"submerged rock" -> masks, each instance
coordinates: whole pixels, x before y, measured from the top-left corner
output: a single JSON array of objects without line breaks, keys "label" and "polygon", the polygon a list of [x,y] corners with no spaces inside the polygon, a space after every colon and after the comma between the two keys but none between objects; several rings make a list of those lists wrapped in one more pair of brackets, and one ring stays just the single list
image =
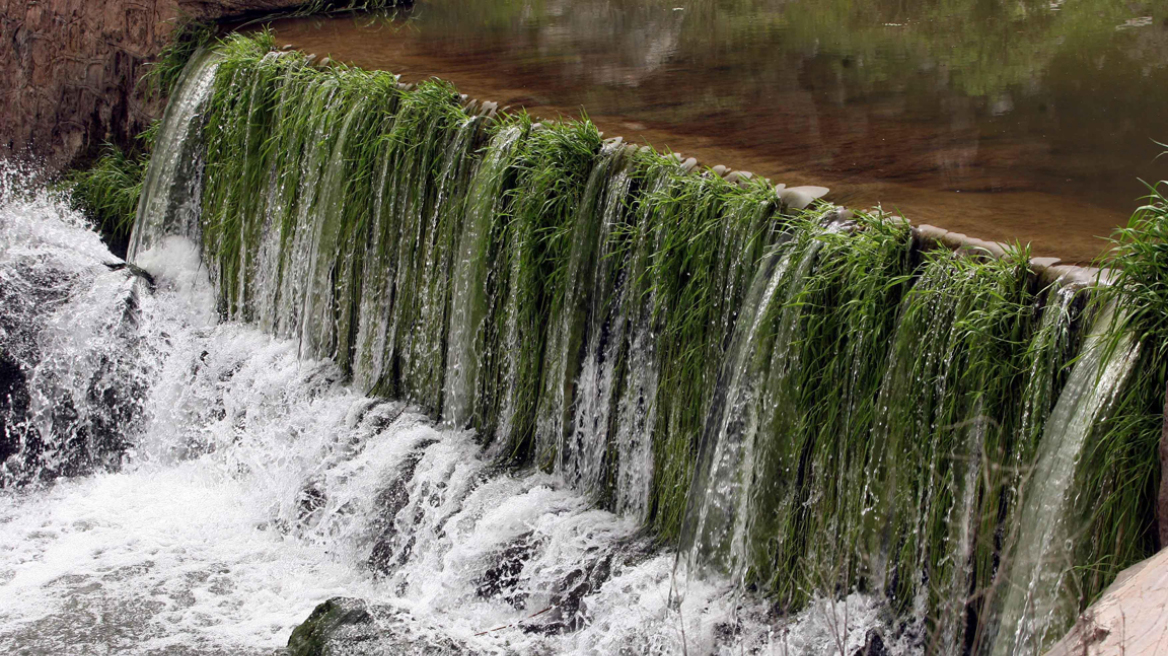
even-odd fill
[{"label": "submerged rock", "polygon": [[545,609],[527,609],[538,611],[518,625],[523,632],[547,635],[559,635],[580,631],[593,620],[593,610],[589,605],[589,596],[595,593],[624,567],[635,565],[653,552],[653,545],[648,541],[635,539],[613,545],[611,549],[598,550],[589,554],[576,566],[554,581],[550,589],[550,605]]},{"label": "submerged rock", "polygon": [[377,532],[372,550],[367,563],[371,570],[380,574],[390,574],[408,560],[413,547],[413,536],[399,531],[397,515],[410,503],[410,489],[409,484],[426,447],[433,445],[432,440],[421,443],[401,464],[386,486],[377,494],[375,506],[380,511],[373,525]]},{"label": "submerged rock", "polygon": [[452,639],[440,636],[435,631],[418,631],[403,611],[382,606],[371,606],[360,599],[337,597],[318,605],[303,624],[293,630],[287,648],[288,656],[369,656],[377,655],[412,656],[469,656],[474,653]]},{"label": "submerged rock", "polygon": [[520,585],[523,570],[540,545],[534,538],[534,533],[529,531],[516,538],[507,546],[498,552],[490,556],[491,564],[477,581],[476,593],[479,598],[489,598],[496,597],[504,600],[515,608],[523,608],[527,595],[522,593],[516,594],[516,588]]},{"label": "submerged rock", "polygon": [[593,558],[572,570],[555,584],[552,603],[547,613],[542,615],[536,622],[529,622],[522,627],[525,631],[547,634],[559,634],[577,631],[584,627],[588,620],[588,610],[585,600],[586,596],[598,590],[612,575],[613,567],[614,553],[610,552],[601,556]]}]

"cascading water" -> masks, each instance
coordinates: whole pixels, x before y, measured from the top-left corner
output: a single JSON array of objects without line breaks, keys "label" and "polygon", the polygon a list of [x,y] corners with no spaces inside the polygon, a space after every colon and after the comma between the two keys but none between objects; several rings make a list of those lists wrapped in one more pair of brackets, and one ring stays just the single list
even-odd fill
[{"label": "cascading water", "polygon": [[496,136],[481,164],[468,196],[467,211],[455,266],[451,303],[452,307],[447,345],[449,355],[444,398],[444,412],[448,421],[462,425],[468,423],[472,416],[473,391],[482,354],[476,352],[476,346],[482,341],[478,333],[482,329],[487,291],[484,284],[489,266],[487,249],[490,243],[488,236],[494,216],[500,211],[504,167],[508,164],[511,150],[523,132],[517,126],[501,132]]},{"label": "cascading water", "polygon": [[[122,467],[45,486],[1,490],[0,650],[33,654],[265,654],[285,642],[290,631],[320,600],[344,594],[382,602],[379,630],[437,653],[672,653],[730,648],[718,625],[730,618],[732,598],[716,578],[705,583],[678,609],[667,605],[673,557],[657,553],[635,519],[599,509],[553,474],[501,469],[468,431],[441,429],[404,403],[367,398],[345,384],[335,362],[301,358],[299,344],[238,323],[217,323],[215,294],[195,245],[183,236],[164,237],[137,258],[152,280],[105,266],[116,261],[64,202],[41,193],[30,200],[3,199],[5,251],[1,268],[6,282],[31,283],[48,278],[67,286],[56,302],[19,318],[28,321],[79,313],[121,319],[124,284],[143,285],[134,331],[143,353],[131,352],[122,341],[102,340],[106,324],[78,318],[36,337],[42,363],[74,359],[78,374],[100,375],[92,350],[135,355],[135,365],[107,384],[138,390],[136,422],[120,428],[129,442]],[[784,635],[793,644],[818,645],[830,633],[819,609],[805,612],[801,629]],[[735,630],[763,647],[776,640],[760,606]],[[851,619],[859,636],[878,621],[869,609]],[[59,395],[55,387],[36,387],[42,364],[31,363],[30,389]],[[476,635],[518,622],[521,628]],[[44,434],[60,440],[66,430]],[[9,462],[27,462],[19,452]]]},{"label": "cascading water", "polygon": [[[600,137],[589,123],[547,123],[475,110],[441,82],[406,89],[391,75],[344,67],[316,69],[299,53],[274,53],[262,37],[235,37],[192,61],[161,128],[132,243],[132,268],[116,261],[60,202],[39,191],[6,192],[3,201],[2,321],[4,388],[5,506],[0,526],[0,646],[37,653],[262,653],[281,644],[315,604],[336,595],[366,599],[372,633],[333,648],[433,653],[605,653],[946,654],[1037,653],[1106,579],[1067,595],[1059,589],[1075,567],[1108,561],[1110,544],[1073,538],[1089,510],[1077,496],[1092,459],[1078,457],[1126,381],[1137,346],[1102,354],[1091,338],[1079,349],[1088,290],[1039,283],[1021,252],[1002,259],[925,248],[903,222],[828,207],[792,213],[765,182],[692,173],[675,158]],[[1014,553],[1062,555],[1031,562]]]},{"label": "cascading water", "polygon": [[202,178],[201,167],[204,160],[198,150],[203,106],[212,91],[219,54],[211,50],[202,50],[196,54],[183,74],[176,95],[168,104],[164,117],[168,129],[160,133],[155,147],[160,156],[152,158],[144,180],[142,197],[148,200],[139,204],[137,222],[151,228],[133,231],[126,258],[132,260],[155,244],[146,240],[162,235],[184,234],[193,236],[197,234]]},{"label": "cascading water", "polygon": [[56,207],[45,194],[19,188],[27,174],[7,168],[1,173],[0,194],[9,215],[4,222],[0,297],[3,301],[2,334],[5,403],[0,408],[0,426],[3,430],[0,454],[0,484],[12,484],[118,466],[129,433],[141,417],[140,397],[145,388],[153,347],[139,336],[144,281],[107,252],[95,234],[73,235],[84,220],[73,214],[42,224],[29,219]]},{"label": "cascading water", "polygon": [[1124,382],[1128,379],[1138,355],[1138,347],[1129,341],[1119,344],[1114,354],[1104,362],[1101,335],[1111,322],[1114,309],[1110,308],[1096,322],[1095,332],[1088,336],[1083,358],[1078,361],[1047,423],[1037,459],[1026,485],[1043,492],[1025,496],[1017,542],[1008,564],[1010,586],[1005,592],[1005,603],[1000,622],[1003,631],[1012,632],[998,638],[994,653],[1016,655],[1038,651],[1063,627],[1074,621],[1074,602],[1077,592],[1066,578],[1075,565],[1075,532],[1080,529],[1068,520],[1075,480],[1079,472],[1081,453],[1095,426],[1114,402]]},{"label": "cascading water", "polygon": [[[758,415],[754,401],[760,386],[755,346],[772,303],[784,298],[780,286],[791,266],[791,253],[776,253],[769,256],[760,268],[752,291],[739,318],[738,333],[731,345],[719,391],[710,414],[698,466],[698,475],[691,487],[686,529],[681,547],[687,568],[709,566],[724,572],[731,571],[740,564],[742,547],[742,529],[746,519],[744,506],[750,485],[753,440],[757,431]],[[806,275],[808,258],[796,264],[796,275]]]}]

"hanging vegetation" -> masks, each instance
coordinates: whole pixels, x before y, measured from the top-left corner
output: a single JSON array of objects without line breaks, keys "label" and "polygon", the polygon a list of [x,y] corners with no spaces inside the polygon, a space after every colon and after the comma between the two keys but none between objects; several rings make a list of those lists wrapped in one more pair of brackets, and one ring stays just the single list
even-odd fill
[{"label": "hanging vegetation", "polygon": [[[275,52],[270,33],[220,41],[205,119],[199,239],[219,293],[221,314],[297,340],[305,357],[332,358],[360,390],[409,400],[453,425],[475,428],[481,442],[509,466],[551,469],[603,507],[636,516],[695,571],[716,570],[770,596],[782,612],[795,612],[813,600],[860,590],[877,593],[937,650],[993,652],[1001,619],[1021,608],[1016,587],[1037,496],[1058,489],[1060,527],[1074,547],[1071,561],[1047,564],[1063,586],[1049,596],[1073,615],[1124,567],[1154,550],[1150,514],[1158,472],[1155,455],[1164,387],[1163,339],[1164,199],[1157,195],[1118,238],[1117,280],[1098,299],[1123,306],[1101,353],[1083,345],[1096,317],[1113,316],[1086,302],[1094,290],[1077,283],[1039,281],[1024,247],[1003,256],[938,248],[879,210],[852,214],[826,204],[793,211],[766,181],[690,171],[674,157],[601,137],[589,120],[548,123],[464,101],[450,85],[435,80],[408,87],[392,75],[334,64],[320,68],[300,52]],[[1115,383],[1086,388],[1081,381],[1106,375]],[[1126,367],[1132,343],[1139,344],[1135,367]],[[1056,628],[1065,615],[1053,612],[1043,621]]]}]

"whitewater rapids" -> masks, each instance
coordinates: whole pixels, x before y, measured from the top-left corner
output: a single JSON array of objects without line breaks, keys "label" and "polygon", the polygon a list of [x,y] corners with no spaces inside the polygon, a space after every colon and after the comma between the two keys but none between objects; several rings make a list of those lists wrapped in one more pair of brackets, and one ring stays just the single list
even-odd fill
[{"label": "whitewater rapids", "polygon": [[[49,446],[67,441],[46,417],[70,382],[120,375],[104,384],[143,391],[123,435],[126,448],[92,473],[0,489],[0,652],[15,654],[278,654],[291,632],[319,603],[336,596],[356,597],[402,611],[396,630],[484,654],[829,654],[862,649],[868,629],[884,625],[872,601],[856,593],[837,603],[823,602],[784,622],[722,580],[674,580],[675,554],[646,541],[635,520],[598,509],[552,474],[507,471],[495,465],[470,432],[445,429],[401,403],[366,398],[345,385],[335,364],[298,359],[298,345],[240,324],[218,323],[213,292],[193,242],[170,237],[137,258],[154,284],[118,265],[80,214],[9,165],[0,184],[0,281],[14,294],[50,279],[64,289],[57,302],[23,304],[32,314],[4,318],[33,325],[40,357],[28,375],[31,401],[26,421],[39,425]],[[110,318],[130,295],[135,299],[133,350],[110,334]],[[594,583],[573,600],[564,587],[582,576]],[[80,415],[102,411],[100,400],[75,398]]]}]

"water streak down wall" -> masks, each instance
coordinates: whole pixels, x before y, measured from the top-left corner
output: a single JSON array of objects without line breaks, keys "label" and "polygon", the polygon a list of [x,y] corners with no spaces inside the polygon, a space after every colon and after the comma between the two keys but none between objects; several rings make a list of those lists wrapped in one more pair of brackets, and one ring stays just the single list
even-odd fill
[{"label": "water streak down wall", "polygon": [[[927,248],[905,222],[823,206],[804,213],[788,210],[768,183],[691,173],[673,157],[603,139],[589,123],[536,124],[526,116],[483,115],[440,81],[403,89],[392,74],[335,66],[318,70],[301,54],[270,52],[264,39],[232,38],[216,56],[196,59],[159,139],[177,141],[198,160],[181,165],[159,159],[145,192],[131,256],[173,231],[200,238],[225,319],[252,322],[301,344],[302,356],[333,358],[361,389],[409,400],[446,421],[475,428],[484,446],[514,465],[553,469],[605,507],[640,516],[665,544],[680,544],[679,582],[708,570],[731,575],[792,611],[816,595],[835,596],[854,588],[884,595],[891,612],[916,626],[933,653],[1030,653],[1050,641],[1120,569],[1153,549],[1146,507],[1112,513],[1107,498],[1139,498],[1154,485],[1154,468],[1141,465],[1143,443],[1109,441],[1110,457],[1082,446],[1109,426],[1108,413],[1140,354],[1128,345],[1104,359],[1084,357],[1075,378],[1070,367],[1094,319],[1081,285],[1039,282],[1024,251],[997,258]],[[1022,555],[1013,545],[1033,543],[1020,516],[1047,514],[1068,539]],[[1075,394],[1059,396],[1071,377]]]}]

